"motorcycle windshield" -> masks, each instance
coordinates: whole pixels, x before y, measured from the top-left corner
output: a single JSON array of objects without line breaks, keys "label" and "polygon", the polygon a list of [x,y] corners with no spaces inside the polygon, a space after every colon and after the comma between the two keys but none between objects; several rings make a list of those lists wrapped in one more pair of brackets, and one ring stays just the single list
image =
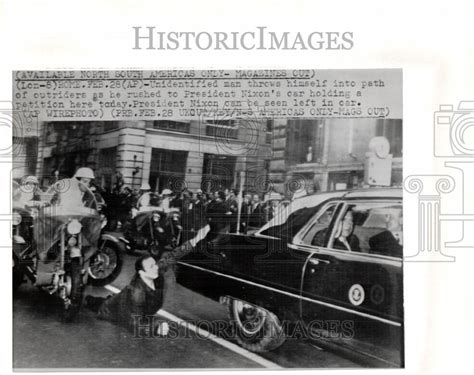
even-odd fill
[{"label": "motorcycle windshield", "polygon": [[159,208],[155,207],[153,207],[154,209],[139,211],[136,216],[135,219],[135,224],[138,232],[140,232],[146,224],[147,224],[154,213],[159,213],[160,215],[159,221],[161,222],[163,213]]},{"label": "motorcycle windshield", "polygon": [[[80,234],[82,238],[82,246],[91,247],[96,247],[100,236],[101,226],[100,216],[97,207],[97,202],[93,193],[85,185],[74,179],[60,181],[51,187],[45,194],[48,198],[48,205],[40,209],[38,215],[37,222],[35,226],[37,247],[40,254],[45,252],[55,244],[61,238],[61,229],[66,226],[70,221],[75,220],[79,221],[82,226]],[[66,230],[66,236],[68,236],[67,228],[63,228]]]}]

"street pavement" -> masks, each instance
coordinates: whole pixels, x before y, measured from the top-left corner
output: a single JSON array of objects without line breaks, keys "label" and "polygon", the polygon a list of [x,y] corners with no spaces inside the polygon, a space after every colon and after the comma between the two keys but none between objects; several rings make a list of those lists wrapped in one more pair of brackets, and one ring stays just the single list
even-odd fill
[{"label": "street pavement", "polygon": [[[211,329],[209,322],[228,322],[227,309],[218,303],[181,286],[175,282],[174,272],[169,272],[164,275],[166,280],[165,300],[162,312],[172,328],[173,337],[134,337],[134,333],[113,323],[97,319],[94,313],[84,308],[74,322],[66,323],[61,320],[60,311],[54,298],[45,294],[28,283],[20,286],[13,299],[13,368],[18,369],[91,369],[174,368],[178,369],[205,368],[223,369],[230,368],[359,368],[361,365],[340,356],[317,347],[314,343],[297,339],[289,339],[279,348],[271,352],[255,354],[243,350],[230,338],[223,340],[207,331]],[[127,285],[134,272],[135,256],[124,255],[124,268],[120,275],[109,288],[86,287],[86,294],[98,296],[107,296]],[[192,330],[178,324],[180,320],[189,321],[197,329]]]}]

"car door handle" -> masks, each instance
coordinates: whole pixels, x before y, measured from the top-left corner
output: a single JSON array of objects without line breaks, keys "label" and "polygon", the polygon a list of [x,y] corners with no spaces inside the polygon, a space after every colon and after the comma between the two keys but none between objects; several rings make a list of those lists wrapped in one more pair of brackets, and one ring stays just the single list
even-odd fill
[{"label": "car door handle", "polygon": [[330,264],[330,261],[316,258],[312,258],[308,261],[313,265],[319,265],[321,263]]}]

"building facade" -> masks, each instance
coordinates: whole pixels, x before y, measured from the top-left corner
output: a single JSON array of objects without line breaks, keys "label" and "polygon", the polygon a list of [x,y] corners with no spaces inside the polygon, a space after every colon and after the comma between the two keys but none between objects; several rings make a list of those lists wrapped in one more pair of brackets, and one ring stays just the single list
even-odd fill
[{"label": "building facade", "polygon": [[71,177],[77,168],[84,166],[94,168],[96,180],[103,188],[113,188],[118,178],[122,179],[124,184],[132,188],[139,188],[143,182],[148,182],[154,191],[160,191],[167,187],[175,191],[202,189],[208,192],[228,188],[239,188],[243,174],[247,178],[246,170],[263,171],[271,153],[270,144],[271,138],[267,135],[266,122],[247,124],[234,120],[178,121],[153,121],[53,122],[44,122],[39,140],[37,175],[42,177],[44,185],[48,185],[54,180],[65,177]]},{"label": "building facade", "polygon": [[28,173],[38,175],[46,187],[59,178],[72,176],[78,167],[87,166],[94,169],[98,184],[105,188],[112,188],[119,178],[130,188],[139,188],[143,182],[148,182],[154,191],[160,191],[165,188],[180,191],[187,188],[193,191],[200,189],[207,192],[229,188],[263,194],[272,190],[289,197],[303,188],[310,192],[350,189],[364,186],[365,164],[371,138],[383,136],[389,141],[392,160],[390,186],[400,186],[402,182],[402,121],[382,119],[285,119],[244,121],[219,119],[202,121],[136,121],[46,122],[40,123],[39,135],[35,142],[38,146],[36,151],[32,146],[28,148],[28,153],[35,156],[37,163],[33,166],[29,162]]},{"label": "building facade", "polygon": [[315,191],[322,191],[343,190],[364,187],[365,165],[370,141],[375,137],[384,137],[388,140],[392,157],[391,178],[390,186],[400,186],[402,182],[402,120],[372,119],[279,119],[274,121],[273,128],[272,156],[269,168],[269,175],[276,191],[289,195],[296,190],[303,188],[310,192]]}]

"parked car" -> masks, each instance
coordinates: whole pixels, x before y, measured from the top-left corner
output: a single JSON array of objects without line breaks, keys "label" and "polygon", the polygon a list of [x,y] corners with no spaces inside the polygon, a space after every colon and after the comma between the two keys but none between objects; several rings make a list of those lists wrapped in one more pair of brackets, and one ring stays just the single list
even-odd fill
[{"label": "parked car", "polygon": [[272,220],[252,235],[230,234],[215,241],[201,242],[197,249],[179,262],[178,281],[187,287],[228,304],[238,343],[248,350],[259,352],[275,349],[287,339],[304,336],[325,346],[345,353],[366,363],[386,367],[403,367],[403,331],[402,190],[397,188],[320,193],[296,199],[278,212]]}]

